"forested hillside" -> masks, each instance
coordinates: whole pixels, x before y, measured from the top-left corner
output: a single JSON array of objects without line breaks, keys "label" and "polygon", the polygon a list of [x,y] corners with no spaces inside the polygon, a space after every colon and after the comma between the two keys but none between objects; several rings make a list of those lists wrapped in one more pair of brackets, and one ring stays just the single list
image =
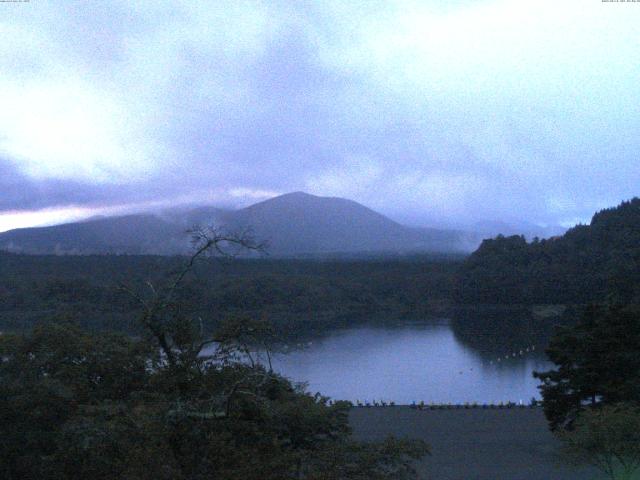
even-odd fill
[{"label": "forested hillside", "polygon": [[528,243],[523,236],[498,237],[494,239],[484,240],[480,247],[466,260],[460,270],[455,293],[455,302],[471,304],[535,304],[600,302],[608,299],[624,303],[640,303],[640,199],[635,198],[614,208],[602,210],[594,215],[589,225],[579,225],[569,230],[562,236]]},{"label": "forested hillside", "polygon": [[[351,325],[359,321],[378,322],[420,318],[439,310],[450,299],[454,276],[460,257],[415,257],[407,260],[351,261],[207,259],[198,264],[185,280],[178,293],[183,313],[202,318],[206,328],[213,328],[221,319],[234,315],[265,317],[280,330],[290,335],[316,333],[332,327]],[[0,331],[29,328],[39,321],[62,316],[89,328],[135,332],[138,325],[136,301],[120,287],[126,287],[144,293],[150,280],[156,287],[167,281],[167,275],[185,263],[186,257],[136,256],[131,255],[61,256],[35,256],[0,253]]]}]

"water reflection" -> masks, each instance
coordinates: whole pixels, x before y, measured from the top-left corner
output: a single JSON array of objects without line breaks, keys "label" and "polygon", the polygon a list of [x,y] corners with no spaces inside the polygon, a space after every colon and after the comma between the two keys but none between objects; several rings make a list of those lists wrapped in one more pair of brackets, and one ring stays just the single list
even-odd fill
[{"label": "water reflection", "polygon": [[455,332],[451,324],[441,322],[437,324],[416,325],[393,328],[357,328],[335,332],[331,335],[314,341],[306,349],[275,355],[274,368],[295,381],[307,381],[312,392],[318,391],[333,398],[355,401],[391,400],[404,404],[413,402],[454,403],[474,402],[483,403],[514,401],[528,402],[534,396],[538,398],[537,382],[531,375],[532,370],[543,370],[549,367],[539,349],[496,363],[493,348],[472,348],[465,334]]},{"label": "water reflection", "polygon": [[529,357],[543,361],[546,358],[544,352],[553,331],[553,325],[558,321],[554,319],[545,319],[534,318],[527,310],[510,309],[506,311],[502,309],[481,309],[476,308],[457,312],[449,323],[457,341],[481,355],[483,359],[497,361],[497,359],[505,360],[505,356],[521,356],[521,352]]}]

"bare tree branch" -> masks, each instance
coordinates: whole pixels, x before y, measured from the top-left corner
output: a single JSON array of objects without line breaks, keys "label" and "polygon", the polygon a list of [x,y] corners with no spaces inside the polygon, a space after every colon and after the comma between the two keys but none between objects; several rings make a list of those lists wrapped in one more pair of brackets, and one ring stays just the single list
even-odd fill
[{"label": "bare tree branch", "polygon": [[[243,251],[265,252],[266,244],[256,241],[250,229],[246,229],[236,234],[224,232],[213,227],[194,227],[186,233],[191,233],[193,250],[187,261],[174,275],[165,288],[156,288],[150,280],[146,282],[152,298],[146,299],[132,288],[125,285],[120,285],[120,289],[130,295],[142,308],[142,324],[156,339],[169,364],[175,367],[178,358],[174,349],[174,343],[170,333],[166,327],[163,317],[172,306],[178,289],[189,272],[193,270],[196,263],[203,256],[213,256],[231,258]],[[190,356],[198,356],[204,346],[214,342],[214,340],[202,340],[203,332],[202,323],[200,319],[200,336],[202,341],[192,347]]]}]

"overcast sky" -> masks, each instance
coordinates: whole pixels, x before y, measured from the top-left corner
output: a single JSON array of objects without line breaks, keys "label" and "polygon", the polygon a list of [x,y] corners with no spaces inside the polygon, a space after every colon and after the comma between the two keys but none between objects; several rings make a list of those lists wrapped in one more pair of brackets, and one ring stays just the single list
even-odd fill
[{"label": "overcast sky", "polygon": [[607,3],[600,0],[563,0],[289,1],[108,1],[32,0],[27,3],[0,3],[0,229],[62,221],[98,213],[112,213],[191,202],[238,206],[290,191],[351,198],[406,223],[472,225],[476,220],[528,221],[540,224],[569,224],[588,219],[594,211],[640,194],[640,3]]}]

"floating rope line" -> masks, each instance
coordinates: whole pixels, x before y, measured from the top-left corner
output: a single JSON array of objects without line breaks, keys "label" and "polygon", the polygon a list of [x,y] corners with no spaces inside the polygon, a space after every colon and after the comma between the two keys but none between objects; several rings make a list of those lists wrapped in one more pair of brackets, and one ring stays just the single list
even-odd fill
[{"label": "floating rope line", "polygon": [[469,402],[459,403],[426,403],[423,401],[416,403],[415,401],[408,405],[397,404],[395,401],[364,401],[356,400],[356,403],[350,402],[353,407],[358,408],[364,408],[381,407],[386,408],[406,406],[412,409],[421,410],[440,410],[463,409],[512,409],[517,408],[521,409],[528,408],[536,408],[542,405],[540,401],[533,399],[526,405],[521,399],[518,403],[510,401],[496,403],[492,402],[488,403]]},{"label": "floating rope line", "polygon": [[536,348],[535,345],[531,345],[531,346],[512,353],[504,355],[504,357],[501,356],[496,358],[495,360],[490,360],[489,364],[492,365],[495,363],[501,363],[502,361],[506,361],[512,358],[516,358],[521,357],[527,354],[527,353],[534,352]]}]

